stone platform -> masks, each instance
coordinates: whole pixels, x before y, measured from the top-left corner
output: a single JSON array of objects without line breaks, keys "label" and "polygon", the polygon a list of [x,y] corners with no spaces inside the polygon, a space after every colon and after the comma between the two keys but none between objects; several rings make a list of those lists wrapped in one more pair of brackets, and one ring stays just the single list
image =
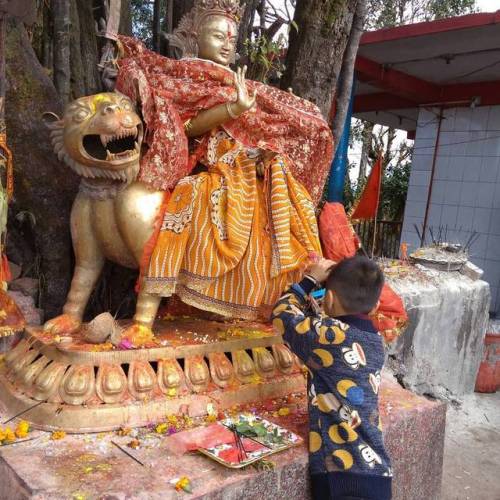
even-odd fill
[{"label": "stone platform", "polygon": [[155,323],[155,340],[139,349],[117,348],[110,343],[92,344],[85,341],[84,332],[78,332],[69,337],[55,336],[36,327],[27,327],[23,337],[16,347],[9,351],[0,365],[0,399],[14,414],[30,410],[24,417],[42,430],[62,429],[68,432],[91,432],[146,425],[159,420],[167,414],[186,414],[197,417],[206,413],[207,404],[212,403],[218,411],[237,405],[283,396],[294,392],[304,379],[297,359],[282,342],[282,337],[274,332],[271,325],[251,322],[220,322],[185,317]]},{"label": "stone platform", "polygon": [[[49,434],[38,431],[34,440],[0,448],[0,498],[12,500],[28,498],[45,499],[153,499],[200,498],[218,500],[306,499],[310,497],[307,470],[307,426],[305,400],[303,396],[287,402],[275,401],[275,409],[285,404],[290,407],[290,414],[280,418],[270,405],[265,405],[265,416],[304,436],[304,444],[274,456],[275,470],[259,471],[253,468],[235,471],[226,468],[200,455],[180,454],[174,444],[180,433],[170,437],[154,434],[143,440],[140,448],[132,450],[124,444],[131,438],[118,436],[114,433],[78,435],[69,435],[59,441],[50,441]],[[433,402],[404,390],[393,380],[383,377],[381,389],[381,412],[386,443],[394,464],[394,500],[438,500],[440,491],[446,406],[441,402]],[[175,491],[172,481],[182,476],[190,476],[193,488],[193,495]],[[120,444],[140,462],[134,461],[110,441]]]}]

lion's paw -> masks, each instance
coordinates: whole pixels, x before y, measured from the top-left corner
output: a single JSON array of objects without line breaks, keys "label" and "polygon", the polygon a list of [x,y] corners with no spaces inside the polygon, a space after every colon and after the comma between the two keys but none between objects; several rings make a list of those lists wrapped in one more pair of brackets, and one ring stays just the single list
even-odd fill
[{"label": "lion's paw", "polygon": [[73,333],[79,329],[81,325],[81,320],[72,315],[68,314],[62,314],[48,321],[44,325],[43,330],[54,335],[69,335]]}]

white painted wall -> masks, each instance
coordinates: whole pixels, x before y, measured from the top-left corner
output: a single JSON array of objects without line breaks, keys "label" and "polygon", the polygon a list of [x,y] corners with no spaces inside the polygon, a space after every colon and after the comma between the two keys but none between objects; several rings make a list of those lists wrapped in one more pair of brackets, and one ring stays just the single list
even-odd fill
[{"label": "white painted wall", "polygon": [[[484,279],[490,283],[492,296],[491,311],[500,315],[500,106],[486,106],[473,108],[454,108],[445,110],[441,129],[428,222],[428,226],[436,232],[440,226],[448,226],[448,241],[465,243],[473,230],[481,234],[470,251],[472,261],[484,270]],[[410,183],[405,211],[402,240],[408,243],[410,252],[420,244],[413,224],[422,227],[425,211],[438,124],[438,109],[420,109]],[[431,241],[428,232],[426,240]]]}]

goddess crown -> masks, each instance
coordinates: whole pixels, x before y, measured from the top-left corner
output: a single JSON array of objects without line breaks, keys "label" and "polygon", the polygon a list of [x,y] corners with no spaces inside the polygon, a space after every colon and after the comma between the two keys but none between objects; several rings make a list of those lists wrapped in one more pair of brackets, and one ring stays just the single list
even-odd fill
[{"label": "goddess crown", "polygon": [[178,27],[174,30],[172,35],[167,35],[170,45],[179,49],[182,51],[182,57],[197,57],[198,53],[197,37],[199,28],[205,19],[215,15],[227,17],[238,25],[244,8],[239,4],[239,0],[196,0],[193,7],[180,21]]}]

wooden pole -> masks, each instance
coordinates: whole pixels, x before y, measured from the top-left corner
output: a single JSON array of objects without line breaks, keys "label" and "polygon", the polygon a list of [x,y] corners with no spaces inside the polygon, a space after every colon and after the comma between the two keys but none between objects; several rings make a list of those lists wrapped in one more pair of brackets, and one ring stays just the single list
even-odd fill
[{"label": "wooden pole", "polygon": [[375,214],[374,223],[373,237],[372,246],[371,257],[373,260],[374,255],[376,242],[377,228],[377,213]]}]

